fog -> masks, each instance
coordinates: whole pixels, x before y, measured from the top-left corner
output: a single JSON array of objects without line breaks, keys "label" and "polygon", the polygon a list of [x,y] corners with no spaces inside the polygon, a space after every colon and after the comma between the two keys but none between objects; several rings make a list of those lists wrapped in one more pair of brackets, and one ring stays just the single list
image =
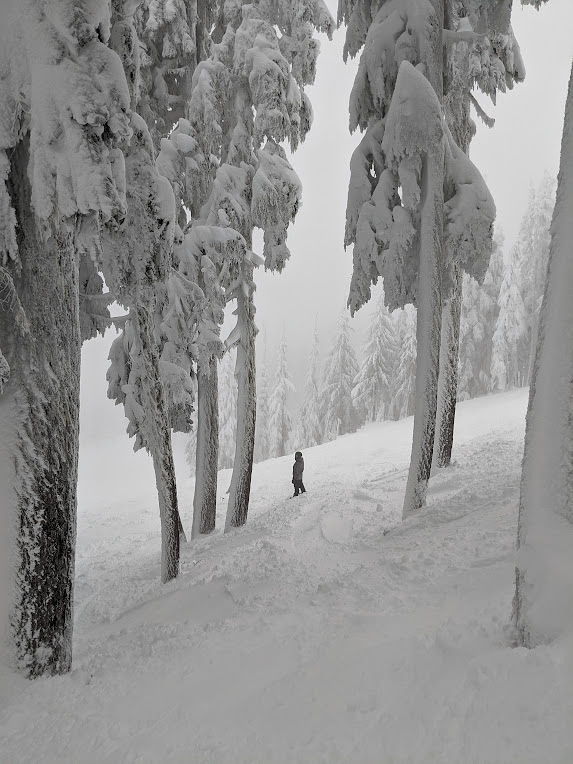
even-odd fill
[{"label": "fog", "polygon": [[[348,134],[348,100],[358,60],[342,62],[343,29],[336,31],[333,42],[323,38],[316,84],[307,90],[314,109],[314,124],[305,142],[291,160],[303,183],[303,204],[287,238],[292,257],[282,274],[256,273],[256,294],[259,360],[265,355],[272,375],[276,345],[285,328],[291,375],[299,396],[303,391],[305,370],[316,315],[324,354],[331,340],[336,318],[345,306],[352,265],[352,250],[344,251],[343,240],[350,154],[360,138],[358,133]],[[515,0],[514,28],[527,69],[526,82],[500,96],[495,107],[482,95],[477,96],[482,106],[497,122],[492,130],[478,122],[478,132],[471,148],[471,157],[487,180],[498,209],[497,226],[504,230],[508,249],[513,244],[527,203],[530,186],[538,184],[545,170],[557,174],[565,99],[572,54],[573,4],[570,0],[553,0],[539,12],[528,6],[522,9]],[[100,465],[92,463],[103,439],[124,439],[127,471],[129,448],[122,409],[106,399],[106,358],[113,335],[110,331],[104,339],[90,340],[83,348],[81,420],[82,469],[85,477],[88,464],[93,475],[105,470],[105,452],[99,452]],[[365,306],[353,321],[355,344],[359,349],[372,307]],[[335,16],[336,2],[326,0]]]}]

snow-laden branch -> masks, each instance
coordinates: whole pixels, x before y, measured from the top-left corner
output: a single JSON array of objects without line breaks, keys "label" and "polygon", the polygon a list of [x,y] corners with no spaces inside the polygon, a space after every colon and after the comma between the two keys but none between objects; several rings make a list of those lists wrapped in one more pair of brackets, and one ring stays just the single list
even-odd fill
[{"label": "snow-laden branch", "polygon": [[487,270],[492,249],[493,224],[496,214],[495,203],[483,178],[475,166],[468,157],[456,144],[448,128],[446,126],[446,176],[455,189],[454,195],[444,204],[444,221],[445,243],[450,259],[459,265],[462,269],[481,283]]},{"label": "snow-laden branch", "polygon": [[477,100],[471,93],[470,96],[470,100],[475,109],[477,114],[484,123],[488,128],[492,128],[495,124],[495,118],[492,118],[486,113]]}]

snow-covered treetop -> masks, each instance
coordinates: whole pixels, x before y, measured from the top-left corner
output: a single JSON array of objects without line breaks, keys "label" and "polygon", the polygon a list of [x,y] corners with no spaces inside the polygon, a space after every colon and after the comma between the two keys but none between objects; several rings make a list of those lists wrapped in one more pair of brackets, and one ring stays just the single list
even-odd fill
[{"label": "snow-covered treetop", "polygon": [[219,13],[221,3],[217,0],[202,2],[195,0],[142,0],[135,16],[136,29],[141,42],[140,112],[149,126],[155,145],[170,131],[173,125],[186,115],[193,73],[198,63],[209,55],[211,46],[211,34]]},{"label": "snow-covered treetop", "polygon": [[472,83],[495,102],[497,92],[512,88],[514,83],[523,81],[525,77],[525,68],[521,55],[519,46],[513,32],[510,21],[512,0],[458,0],[458,34],[470,34],[471,45],[469,50],[470,74]]},{"label": "snow-covered treetop", "polygon": [[189,212],[193,223],[236,229],[249,243],[253,225],[265,230],[264,262],[267,268],[281,271],[289,254],[286,244],[286,231],[300,204],[301,184],[279,143],[288,140],[294,150],[310,127],[312,109],[302,89],[314,79],[319,45],[312,35],[315,29],[332,33],[334,24],[322,0],[299,0],[295,2],[260,0],[246,6],[233,0],[223,4],[214,39],[221,32],[219,41],[212,44],[210,57],[199,63],[193,74],[187,120],[180,120],[175,131],[161,143],[158,166],[174,185],[181,229]]},{"label": "snow-covered treetop", "polygon": [[[130,98],[120,59],[108,46],[110,30],[110,3],[105,0],[86,0],[80,4],[67,0],[55,3],[44,0],[31,0],[21,4],[13,2],[3,9],[0,59],[0,209],[10,209],[5,183],[8,170],[5,151],[30,134],[30,159],[29,174],[32,185],[32,205],[38,218],[48,223],[78,215],[94,217],[101,223],[117,223],[125,214],[123,167],[119,145],[130,136]],[[14,217],[10,214],[1,216],[3,223],[0,231],[1,257],[3,262],[15,258]]]},{"label": "snow-covered treetop", "polygon": [[[479,172],[456,144],[443,118],[444,108],[439,101],[445,81],[437,73],[435,52],[441,32],[446,45],[474,43],[478,36],[463,16],[458,29],[442,31],[430,0],[389,0],[377,3],[347,0],[339,5],[339,19],[348,19],[346,54],[354,55],[363,47],[358,70],[350,100],[350,129],[360,127],[366,133],[352,156],[345,238],[345,245],[354,244],[354,268],[349,299],[351,311],[355,311],[370,299],[371,287],[383,275],[386,303],[391,309],[415,302],[420,243],[417,236],[421,198],[421,175],[423,158],[443,141],[446,145],[444,185],[446,205],[444,211],[446,258],[443,274],[446,278],[453,261],[478,278],[483,278],[491,249],[492,223],[496,213],[493,201]],[[467,0],[474,6],[476,23],[486,18],[487,0]],[[466,83],[455,82],[457,88],[465,87],[468,99],[473,80],[468,70]]]},{"label": "snow-covered treetop", "polygon": [[175,228],[175,208],[173,192],[167,179],[159,174],[155,166],[153,145],[147,125],[137,113],[133,112],[131,122],[133,134],[125,158],[125,172],[128,207],[126,220],[119,230],[103,236],[104,246],[95,254],[106,282],[115,299],[127,307],[135,306],[143,288],[154,289],[157,281],[165,281],[171,267]]}]

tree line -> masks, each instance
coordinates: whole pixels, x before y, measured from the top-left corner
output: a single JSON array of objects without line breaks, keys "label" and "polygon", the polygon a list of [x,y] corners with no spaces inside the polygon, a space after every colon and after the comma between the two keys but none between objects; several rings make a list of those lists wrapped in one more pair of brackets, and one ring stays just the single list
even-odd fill
[{"label": "tree line", "polygon": [[[411,305],[389,312],[382,292],[375,301],[365,339],[358,353],[352,337],[353,329],[346,313],[341,314],[324,363],[319,362],[323,354],[316,322],[307,362],[302,400],[296,411],[290,392],[295,393],[287,360],[287,345],[284,331],[277,350],[275,368],[270,375],[265,359],[261,365],[257,385],[257,401],[254,462],[284,455],[299,448],[308,448],[357,430],[366,423],[399,419],[413,415],[415,406],[416,355],[416,309]],[[529,385],[549,251],[551,217],[555,200],[556,181],[546,173],[536,188],[530,188],[529,199],[514,246],[506,253],[503,231],[495,234],[488,268],[481,284],[468,274],[463,275],[460,320],[457,401]],[[236,359],[231,349],[221,358],[219,375],[220,427],[219,469],[232,467],[235,442],[236,400],[233,383]],[[195,475],[196,433],[192,430],[186,450],[189,469]]]}]

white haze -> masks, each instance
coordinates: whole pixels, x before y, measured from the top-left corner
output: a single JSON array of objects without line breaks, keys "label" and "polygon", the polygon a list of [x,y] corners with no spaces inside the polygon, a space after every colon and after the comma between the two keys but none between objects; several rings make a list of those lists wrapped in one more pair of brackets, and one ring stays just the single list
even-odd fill
[{"label": "white haze", "polygon": [[[323,358],[331,341],[338,314],[345,308],[352,265],[352,250],[344,251],[343,241],[350,156],[360,137],[348,133],[348,100],[358,61],[342,62],[342,51],[345,29],[339,29],[330,43],[322,36],[316,84],[307,90],[314,109],[314,123],[306,140],[291,160],[303,183],[303,205],[287,240],[292,256],[282,274],[257,273],[258,362],[265,356],[272,381],[277,348],[283,326],[286,330],[290,374],[297,391],[293,404],[299,402],[317,314]],[[538,184],[545,170],[557,175],[566,91],[572,51],[573,1],[554,0],[539,11],[516,4],[512,21],[527,70],[526,81],[500,97],[495,108],[480,94],[480,104],[497,122],[491,131],[478,121],[478,133],[471,146],[471,157],[488,182],[498,209],[497,225],[505,231],[507,249],[513,245],[527,203],[530,187]],[[125,471],[135,459],[146,459],[142,453],[132,458],[122,410],[106,399],[106,359],[112,335],[106,337],[86,343],[82,355],[81,466],[84,475],[88,470],[101,491],[107,490],[95,477],[106,472],[105,451],[99,447],[105,439],[125,439]],[[361,310],[353,321],[355,345],[360,346],[372,309],[370,305]],[[336,0],[326,0],[331,12],[336,15]]]}]

